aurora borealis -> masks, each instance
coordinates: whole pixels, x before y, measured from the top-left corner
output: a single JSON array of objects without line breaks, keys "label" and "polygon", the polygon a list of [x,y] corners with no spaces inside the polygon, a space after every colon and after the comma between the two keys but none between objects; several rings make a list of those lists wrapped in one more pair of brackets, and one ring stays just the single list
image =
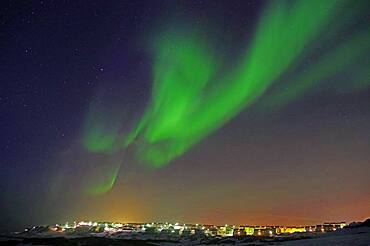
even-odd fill
[{"label": "aurora borealis", "polygon": [[[310,46],[320,47],[322,40],[316,40],[324,32],[330,32],[328,24],[336,14],[346,7],[347,2],[325,1],[298,1],[294,3],[270,3],[262,13],[251,43],[246,51],[241,52],[242,56],[235,59],[239,60],[231,71],[223,71],[222,65],[216,64],[219,59],[208,43],[197,32],[181,33],[175,28],[159,34],[154,43],[152,99],[136,127],[123,140],[122,150],[136,140],[137,157],[151,167],[160,167],[185,153],[189,148],[220,127],[256,100],[282,75],[296,62],[300,55],[304,56],[310,52]],[[370,35],[363,30],[344,42],[323,57],[319,57],[318,61],[307,70],[287,79],[296,81],[289,89],[261,99],[262,103],[271,100],[276,104],[291,101],[309,90],[313,85],[340,71],[354,61],[360,60],[370,52]],[[120,137],[117,132],[109,133],[100,132],[106,127],[102,124],[98,130],[90,125],[85,142],[89,151],[113,151],[120,147],[117,141]],[[110,111],[97,113],[97,115],[108,115]],[[338,32],[340,28],[336,26],[334,32]],[[307,13],[312,14],[311,18],[307,18]],[[102,123],[97,119],[95,125]],[[113,124],[120,122],[116,119]]]},{"label": "aurora borealis", "polygon": [[[16,226],[34,221],[44,222],[71,218],[142,221],[169,220],[210,223],[315,223],[321,220],[358,220],[370,214],[369,178],[365,175],[370,169],[370,110],[370,57],[369,5],[367,1],[236,1],[147,1],[124,3],[120,1],[60,3],[3,3],[7,12],[2,22],[8,37],[2,42],[7,51],[2,59],[5,66],[0,79],[5,82],[6,93],[2,96],[4,125],[2,154],[4,158],[1,201],[10,201],[0,207],[6,221]],[[25,210],[12,218],[15,209]],[[21,217],[31,213],[29,220]],[[39,207],[44,211],[35,215]]]},{"label": "aurora borealis", "polygon": [[[267,9],[262,16],[247,52],[240,52],[245,54],[235,66],[235,71],[221,73],[214,70],[217,65],[211,63],[218,59],[216,55],[207,53],[208,45],[202,44],[202,40],[192,33],[184,34],[171,33],[160,38],[154,63],[154,70],[152,103],[142,120],[134,131],[134,135],[143,135],[139,144],[140,151],[138,156],[155,166],[166,164],[174,158],[181,155],[193,145],[221,126],[238,113],[261,96],[267,88],[295,62],[299,55],[307,53],[307,46],[317,39],[331,19],[345,4],[333,1],[298,1],[293,4],[273,2]],[[290,90],[293,96],[308,90],[313,81],[319,81],[333,73],[340,70],[353,60],[359,59],[369,52],[369,34],[361,33],[361,37],[355,37],[342,47],[337,48],[329,58],[319,59],[325,64],[318,64],[322,71],[314,68],[296,80],[299,88]],[[307,18],[309,12],[311,17]]]}]

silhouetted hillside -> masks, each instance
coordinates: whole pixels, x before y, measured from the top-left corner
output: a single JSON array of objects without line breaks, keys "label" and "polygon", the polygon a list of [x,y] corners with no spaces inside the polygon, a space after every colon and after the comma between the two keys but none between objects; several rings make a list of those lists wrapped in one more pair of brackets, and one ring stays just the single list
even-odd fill
[{"label": "silhouetted hillside", "polygon": [[361,226],[370,227],[370,218],[366,220],[362,223],[361,222]]}]

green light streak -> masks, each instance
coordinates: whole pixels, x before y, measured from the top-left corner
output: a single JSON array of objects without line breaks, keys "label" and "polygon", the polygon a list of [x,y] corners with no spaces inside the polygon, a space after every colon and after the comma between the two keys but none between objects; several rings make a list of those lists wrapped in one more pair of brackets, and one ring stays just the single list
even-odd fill
[{"label": "green light streak", "polygon": [[[306,93],[311,91],[321,83],[325,82],[329,78],[339,73],[349,66],[367,57],[370,52],[370,33],[360,32],[352,36],[350,40],[343,43],[338,46],[332,51],[322,56],[318,61],[296,76],[291,78],[289,83],[285,83],[276,91],[266,99],[262,101],[259,110],[275,110],[301,97]],[[356,90],[367,88],[370,84],[369,70],[365,66],[361,69],[359,69],[359,73],[354,74],[349,80],[345,81],[347,90],[351,89]],[[366,64],[369,65],[368,59]]]},{"label": "green light streak", "polygon": [[101,195],[111,190],[115,183],[121,166],[122,160],[121,149],[118,143],[121,137],[119,131],[123,116],[123,113],[114,108],[110,105],[113,103],[101,102],[101,98],[97,98],[94,102],[91,103],[89,109],[83,128],[81,139],[82,146],[92,158],[91,159],[91,170],[93,174],[88,177],[86,188],[83,190],[90,195]]},{"label": "green light streak", "polygon": [[98,125],[94,127],[93,126],[89,133],[84,138],[84,145],[89,151],[94,152],[101,152],[110,151],[114,148],[114,144],[116,137],[117,136],[113,133],[108,134],[103,130],[104,128]]},{"label": "green light streak", "polygon": [[108,107],[98,103],[99,102],[93,102],[90,106],[86,121],[83,128],[82,137],[82,144],[85,149],[91,152],[106,153],[112,153],[118,150],[119,148],[116,143],[118,136],[118,132],[121,120],[117,113],[112,111],[108,109]]},{"label": "green light streak", "polygon": [[[182,154],[188,147],[192,133],[190,127],[188,117],[198,113],[202,103],[202,94],[214,74],[216,66],[213,61],[213,57],[201,39],[195,35],[183,36],[176,34],[166,34],[158,40],[156,46],[157,50],[154,68],[154,74],[153,97],[152,104],[146,112],[138,127],[134,132],[134,136],[141,134],[143,135],[139,146],[140,157],[151,162],[154,166],[169,161],[175,156]],[[180,140],[184,144],[178,144]]]},{"label": "green light streak", "polygon": [[185,39],[176,33],[169,33],[159,39],[154,68],[154,81],[152,101],[138,127],[134,131],[134,136],[139,139],[138,148],[138,157],[153,167],[159,167],[165,165],[171,160],[181,155],[196,143],[224,124],[261,95],[302,53],[304,49],[323,29],[330,18],[334,16],[336,8],[336,1],[296,1],[293,6],[281,1],[273,1],[262,17],[249,50],[241,59],[240,65],[236,70],[221,78],[215,78],[215,65],[211,63],[213,55],[206,49],[207,45],[197,35],[189,33]]},{"label": "green light streak", "polygon": [[107,166],[104,171],[100,173],[100,176],[94,178],[87,187],[86,190],[87,194],[92,195],[101,195],[111,190],[113,187],[116,181],[117,176],[118,176],[121,165],[121,162],[117,162],[112,165],[106,165],[107,163],[104,164]]},{"label": "green light streak", "polygon": [[[86,150],[113,156],[129,146],[135,150],[139,160],[149,167],[156,168],[162,167],[183,154],[204,138],[222,126],[253,103],[259,105],[258,110],[277,109],[315,89],[316,85],[323,83],[329,78],[338,74],[360,60],[366,61],[346,87],[360,90],[370,86],[368,62],[366,56],[369,52],[369,32],[360,32],[346,40],[331,46],[312,64],[299,71],[294,70],[310,55],[315,53],[315,48],[324,46],[331,40],[328,35],[334,35],[347,25],[335,17],[347,7],[351,5],[349,1],[315,0],[302,1],[271,1],[261,16],[250,44],[235,62],[236,66],[227,71],[222,68],[216,54],[201,33],[193,31],[181,32],[174,28],[158,36],[154,43],[153,77],[152,98],[144,113],[134,129],[125,136],[120,132],[122,120],[117,112],[112,111],[108,105],[102,105],[96,102],[91,106],[82,135],[82,144]],[[88,194],[102,194],[110,190],[114,184],[120,168],[120,164],[103,173],[102,179],[91,185],[88,190]],[[361,9],[361,3],[346,14],[346,19],[355,16]]]}]

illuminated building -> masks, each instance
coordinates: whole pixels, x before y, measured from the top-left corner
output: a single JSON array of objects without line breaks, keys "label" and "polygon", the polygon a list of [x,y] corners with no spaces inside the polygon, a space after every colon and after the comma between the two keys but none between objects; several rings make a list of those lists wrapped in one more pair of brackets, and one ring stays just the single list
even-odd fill
[{"label": "illuminated building", "polygon": [[230,226],[227,225],[219,227],[217,234],[218,235],[223,237],[226,236],[233,236],[233,231],[234,229]]},{"label": "illuminated building", "polygon": [[299,233],[306,232],[306,228],[304,227],[281,227],[277,229],[279,234],[283,234],[287,233],[291,234],[292,233]]},{"label": "illuminated building", "polygon": [[254,233],[254,227],[251,227],[247,226],[249,227],[244,227],[244,229],[246,233],[246,235],[253,235]]},{"label": "illuminated building", "polygon": [[272,227],[263,227],[258,228],[254,228],[254,232],[253,235],[256,236],[267,236],[271,237],[276,235],[276,229]]},{"label": "illuminated building", "polygon": [[338,229],[342,229],[346,226],[348,225],[344,222],[325,222],[323,225],[323,227],[326,232],[335,231]]},{"label": "illuminated building", "polygon": [[310,232],[311,233],[315,232],[316,228],[315,226],[305,226],[305,228],[306,232]]},{"label": "illuminated building", "polygon": [[246,236],[246,232],[244,228],[237,228],[233,230],[233,236]]},{"label": "illuminated building", "polygon": [[324,226],[322,225],[316,225],[315,233],[316,232],[325,232]]},{"label": "illuminated building", "polygon": [[217,233],[218,231],[216,227],[213,227],[206,229],[205,234],[212,237],[217,236]]}]

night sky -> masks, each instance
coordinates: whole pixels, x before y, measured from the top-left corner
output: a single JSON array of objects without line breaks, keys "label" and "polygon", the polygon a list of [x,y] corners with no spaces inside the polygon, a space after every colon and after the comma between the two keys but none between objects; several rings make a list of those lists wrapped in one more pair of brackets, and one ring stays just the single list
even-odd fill
[{"label": "night sky", "polygon": [[325,221],[357,221],[370,217],[370,6],[369,1],[207,1],[5,1],[0,4],[0,230],[15,230],[31,225],[79,220],[96,220],[130,222],[162,222],[296,225],[321,223]]}]

